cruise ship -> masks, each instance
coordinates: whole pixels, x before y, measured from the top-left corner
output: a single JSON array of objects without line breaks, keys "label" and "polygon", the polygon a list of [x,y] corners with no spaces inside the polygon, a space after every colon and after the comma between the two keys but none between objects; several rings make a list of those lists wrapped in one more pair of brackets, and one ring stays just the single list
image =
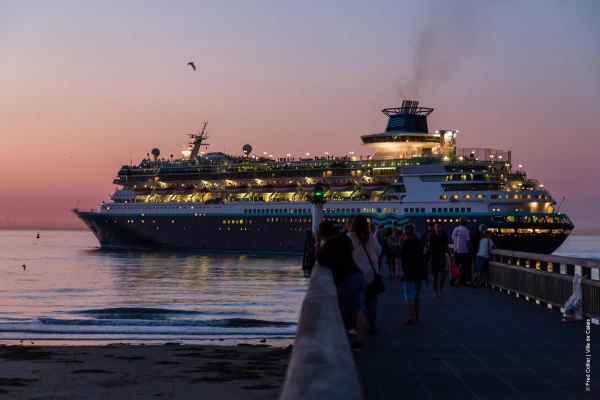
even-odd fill
[{"label": "cruise ship", "polygon": [[513,168],[510,151],[474,148],[456,148],[458,130],[437,130],[429,132],[427,119],[434,109],[419,106],[418,101],[404,100],[400,108],[388,108],[381,110],[387,119],[386,131],[361,136],[362,144],[374,152],[370,157],[356,157],[352,154],[339,157],[327,153],[317,156],[275,158],[265,155],[253,155],[251,145],[243,145],[243,156],[233,156],[218,152],[207,152],[209,135],[206,122],[198,134],[190,134],[189,144],[179,157],[161,158],[159,149],[153,149],[139,165],[123,165],[112,183],[118,186],[110,200],[102,202],[98,209],[89,211],[72,210],[94,234],[102,247],[140,249],[168,249],[260,253],[303,253],[306,231],[311,229],[313,189],[319,184],[325,191],[324,218],[342,223],[349,215],[362,213],[371,221],[389,226],[397,219],[400,225],[413,222],[421,233],[429,221],[442,222],[449,233],[463,216],[467,218],[469,230],[483,223],[494,233],[494,240],[499,248],[549,254],[562,244],[574,227],[568,216],[558,211],[556,200],[539,182],[528,177],[521,167]]}]

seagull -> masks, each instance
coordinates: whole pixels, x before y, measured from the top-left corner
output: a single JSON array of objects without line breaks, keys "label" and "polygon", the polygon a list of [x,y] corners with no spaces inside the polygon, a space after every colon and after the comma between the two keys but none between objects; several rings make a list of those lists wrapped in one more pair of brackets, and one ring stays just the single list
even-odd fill
[{"label": "seagull", "polygon": [[26,270],[26,266],[24,263],[22,266],[23,270]]},{"label": "seagull", "polygon": [[195,72],[196,70],[196,68],[194,63],[192,62],[190,62],[186,65],[190,65],[194,70]]}]

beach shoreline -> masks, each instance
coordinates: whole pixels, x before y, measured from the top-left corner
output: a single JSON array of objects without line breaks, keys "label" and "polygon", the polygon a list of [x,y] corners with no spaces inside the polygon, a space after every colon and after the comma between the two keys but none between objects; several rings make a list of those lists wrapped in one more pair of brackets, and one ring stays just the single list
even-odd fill
[{"label": "beach shoreline", "polygon": [[273,399],[279,397],[285,378],[285,374],[292,347],[274,347],[264,344],[239,344],[235,346],[183,345],[174,343],[159,345],[140,345],[115,344],[100,346],[68,346],[0,345],[0,394],[15,399],[67,399],[137,399],[148,398],[183,399],[201,398],[206,399]]}]

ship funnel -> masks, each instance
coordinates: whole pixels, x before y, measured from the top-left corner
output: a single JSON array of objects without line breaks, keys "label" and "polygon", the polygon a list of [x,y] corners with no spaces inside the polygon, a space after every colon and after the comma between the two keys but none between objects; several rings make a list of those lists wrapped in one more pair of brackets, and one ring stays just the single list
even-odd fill
[{"label": "ship funnel", "polygon": [[391,108],[383,109],[382,112],[389,117],[388,125],[385,132],[403,132],[428,133],[427,118],[433,111],[433,108],[419,107],[419,102],[411,100],[403,100],[401,108]]}]

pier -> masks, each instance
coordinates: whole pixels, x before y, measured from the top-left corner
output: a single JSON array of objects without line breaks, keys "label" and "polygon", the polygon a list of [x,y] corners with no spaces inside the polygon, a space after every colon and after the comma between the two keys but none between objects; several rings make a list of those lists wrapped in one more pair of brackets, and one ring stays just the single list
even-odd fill
[{"label": "pier", "polygon": [[[377,334],[367,339],[365,352],[351,354],[340,316],[332,312],[337,303],[330,272],[327,268],[315,267],[299,322],[295,346],[281,399],[319,398],[336,399],[541,399],[567,399],[596,398],[600,392],[600,374],[597,366],[591,369],[592,378],[586,391],[586,330],[599,332],[600,304],[600,262],[554,256],[494,250],[489,272],[485,278],[487,288],[446,287],[446,298],[434,299],[431,288],[424,285],[421,294],[421,322],[416,326],[404,326],[406,311],[401,280],[386,280],[386,292],[379,297]],[[562,321],[561,307],[572,294],[573,277],[576,272],[582,275],[582,297],[584,321],[568,323]]]}]

